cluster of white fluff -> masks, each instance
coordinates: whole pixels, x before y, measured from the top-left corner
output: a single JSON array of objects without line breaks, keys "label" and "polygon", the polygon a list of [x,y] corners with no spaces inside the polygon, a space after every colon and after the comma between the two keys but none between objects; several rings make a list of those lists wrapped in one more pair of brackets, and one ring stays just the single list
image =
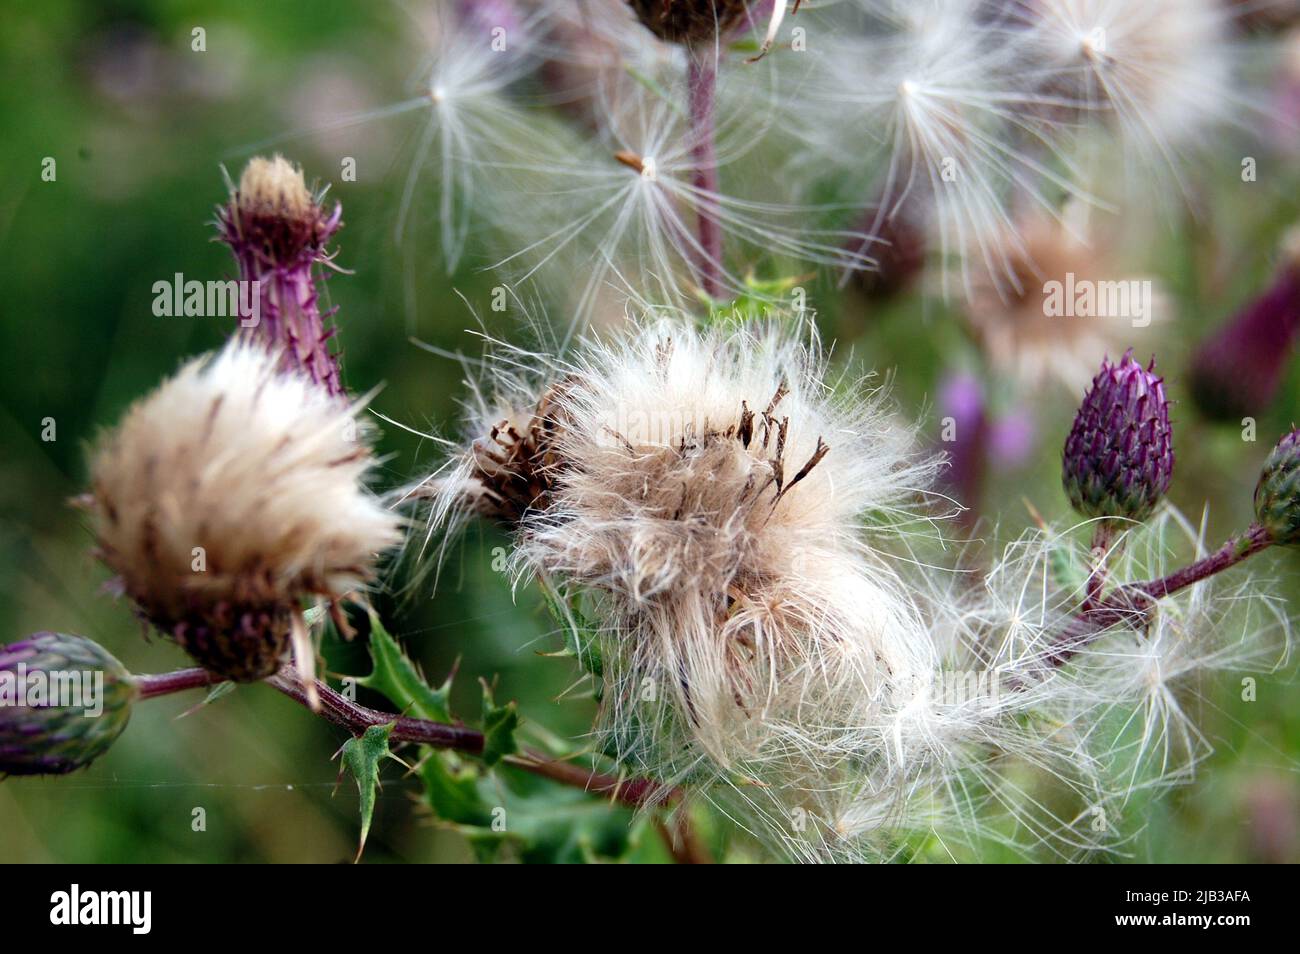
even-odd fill
[{"label": "cluster of white fluff", "polygon": [[877,212],[872,231],[889,232],[885,224],[911,202],[926,214],[949,275],[959,273],[965,290],[982,274],[1015,288],[1014,258],[1026,253],[1014,227],[1016,214],[1058,211],[1062,197],[1075,197],[1122,214],[1134,202],[1149,203],[1160,180],[1181,186],[1188,165],[1212,128],[1249,119],[1256,104],[1238,77],[1248,48],[1234,32],[1230,10],[1214,0],[1043,0],[990,4],[974,0],[859,0],[863,23],[856,31],[843,15],[825,30],[828,55],[815,57],[814,91],[787,104],[807,146],[796,161],[804,166],[817,159],[873,189]]},{"label": "cluster of white fluff", "polygon": [[[626,3],[573,3],[569,0],[520,0],[480,5],[442,2],[417,23],[424,56],[411,98],[366,114],[338,117],[327,129],[417,114],[416,151],[403,187],[396,227],[403,247],[424,252],[418,237],[426,224],[436,231],[438,253],[451,271],[462,262],[472,230],[482,247],[501,250],[488,263],[518,284],[535,279],[572,298],[571,310],[584,325],[600,313],[601,299],[654,300],[680,306],[696,300],[702,266],[717,271],[728,296],[746,290],[745,275],[762,262],[778,261],[789,272],[814,264],[849,270],[869,266],[864,235],[818,225],[827,210],[794,201],[795,183],[766,177],[761,189],[744,191],[744,163],[767,140],[777,101],[798,90],[798,69],[788,79],[771,58],[751,65],[734,56],[718,74],[714,168],[723,180],[719,188],[695,181],[698,165],[692,154],[701,137],[691,130],[685,106],[687,62],[713,62],[717,49],[688,51],[659,39],[638,22]],[[701,213],[715,218],[728,238],[721,261],[698,243],[694,222]]]},{"label": "cluster of white fluff", "polygon": [[1102,150],[1118,150],[1140,171],[1181,180],[1181,166],[1209,129],[1241,118],[1233,114],[1258,105],[1233,90],[1246,50],[1234,35],[1230,5],[1211,0],[1048,0],[1022,4],[1044,62],[1054,72],[1056,88],[1094,116],[1109,135]]},{"label": "cluster of white fluff", "polygon": [[[145,615],[167,630],[192,618],[210,619],[226,606],[294,615],[280,621],[302,632],[299,608],[306,599],[338,600],[368,583],[378,554],[400,540],[399,521],[363,483],[375,460],[368,446],[366,423],[358,418],[362,405],[337,398],[304,376],[279,370],[279,357],[257,344],[233,340],[219,352],[193,359],[130,410],[100,441],[91,462],[93,516],[100,554]],[[298,664],[309,672],[315,657],[300,640]]]},{"label": "cluster of white fluff", "polygon": [[[629,771],[698,789],[798,858],[825,859],[899,850],[899,833],[933,828],[949,837],[1004,834],[1067,854],[1108,845],[1119,828],[1091,824],[1138,787],[1179,779],[1197,761],[1201,741],[1182,701],[1187,682],[1210,669],[1276,664],[1265,650],[1284,629],[1243,622],[1239,641],[1223,640],[1222,611],[1268,609],[1251,591],[1215,601],[1206,583],[1162,602],[1148,633],[1099,633],[1064,666],[1052,657],[1083,596],[1074,572],[1089,559],[1071,535],[1035,534],[1015,543],[982,574],[937,569],[941,526],[926,518],[936,462],[916,455],[912,427],[897,416],[879,390],[860,380],[832,381],[815,335],[771,322],[700,331],[687,321],[658,319],[583,345],[569,358],[532,359],[532,373],[520,377],[518,351],[501,361],[503,388],[483,385],[470,441],[426,485],[436,522],[468,510],[495,512],[505,460],[546,460],[537,496],[512,526],[516,575],[541,581],[580,641],[595,638],[602,691],[597,745]],[[1188,529],[1167,510],[1146,527],[1133,529],[1116,548],[1115,580],[1149,579],[1171,564],[1171,533]],[[511,446],[510,432],[530,447],[524,458],[483,450]]]},{"label": "cluster of white fluff", "polygon": [[[817,265],[846,275],[873,267],[898,221],[918,224],[945,290],[973,298],[991,285],[999,299],[1023,293],[1024,264],[1035,252],[1019,231],[1026,216],[1060,220],[1064,201],[1080,199],[1110,213],[1151,201],[1153,181],[1186,193],[1189,165],[1215,128],[1263,114],[1238,74],[1250,51],[1228,5],[1212,0],[869,0],[809,7],[771,19],[756,7],[749,27],[689,48],[666,42],[640,23],[627,3],[574,3],[570,0],[507,0],[478,4],[444,0],[418,20],[422,59],[411,98],[367,115],[340,117],[338,123],[368,122],[411,112],[422,116],[395,226],[408,256],[426,253],[420,230],[431,227],[449,270],[461,264],[473,231],[482,259],[515,284],[535,279],[569,300],[576,329],[627,301],[685,306],[696,300],[706,271],[728,296],[755,289],[745,278],[768,267],[789,275]],[[685,82],[692,63],[717,72],[715,183],[700,179]],[[732,46],[758,40],[768,21],[781,25],[777,48],[756,62]],[[715,220],[726,238],[721,256],[700,244],[695,225],[701,215]],[[1066,342],[1090,364],[1100,358],[1086,342]],[[1079,234],[1076,258],[1087,265],[1086,235]],[[790,156],[774,173],[772,156]]]}]

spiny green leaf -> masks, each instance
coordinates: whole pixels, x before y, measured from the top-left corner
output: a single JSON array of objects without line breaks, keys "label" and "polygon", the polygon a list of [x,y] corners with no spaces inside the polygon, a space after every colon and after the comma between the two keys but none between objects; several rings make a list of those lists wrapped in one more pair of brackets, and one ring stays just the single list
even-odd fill
[{"label": "spiny green leaf", "polygon": [[623,861],[635,855],[646,861],[670,860],[662,849],[656,854],[657,837],[642,837],[650,823],[648,818],[637,819],[633,811],[577,789],[542,780],[505,765],[490,776],[480,779],[480,789],[488,814],[485,824],[478,826],[459,825],[454,828],[466,837],[479,862],[493,861],[506,847],[523,863],[581,863]]},{"label": "spiny green leaf", "polygon": [[413,663],[383,626],[377,615],[371,614],[370,652],[374,665],[371,675],[357,680],[359,684],[382,694],[404,711],[416,717],[446,723],[452,722],[449,704],[451,677],[438,689],[432,688],[420,674]]},{"label": "spiny green leaf", "polygon": [[486,827],[491,825],[491,809],[482,796],[479,784],[482,775],[478,766],[466,762],[454,753],[449,752],[431,751],[419,767],[419,776],[424,786],[429,805],[436,816],[443,821],[464,826]]},{"label": "spiny green leaf", "polygon": [[514,733],[520,724],[516,704],[512,701],[503,706],[495,706],[491,689],[486,681],[481,680],[483,688],[483,723],[484,745],[481,757],[487,766],[495,765],[501,758],[519,751]]},{"label": "spiny green leaf", "polygon": [[603,660],[596,631],[588,622],[577,597],[565,603],[550,588],[543,586],[542,591],[545,604],[555,619],[560,623],[565,638],[565,648],[561,652],[545,654],[549,656],[566,656],[575,658],[584,670],[598,677],[603,674]]},{"label": "spiny green leaf", "polygon": [[376,788],[379,784],[379,764],[385,757],[399,761],[389,750],[389,739],[395,723],[390,724],[369,727],[362,736],[349,739],[341,749],[342,765],[356,780],[360,797],[361,826],[360,839],[356,860],[360,859],[368,836],[374,809]]}]

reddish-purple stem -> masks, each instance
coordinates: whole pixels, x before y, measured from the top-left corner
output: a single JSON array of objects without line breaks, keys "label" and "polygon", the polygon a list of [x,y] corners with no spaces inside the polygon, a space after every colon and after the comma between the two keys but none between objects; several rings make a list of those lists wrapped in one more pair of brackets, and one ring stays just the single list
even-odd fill
[{"label": "reddish-purple stem", "polygon": [[[485,739],[482,733],[472,728],[385,713],[356,703],[318,679],[315,685],[320,702],[319,715],[358,736],[372,726],[393,724],[392,739],[474,754],[482,754]],[[632,807],[674,803],[679,796],[675,790],[648,779],[628,779],[589,770],[571,762],[556,759],[535,750],[526,750],[517,755],[507,756],[505,761],[525,771],[599,795],[607,795],[622,804]],[[221,677],[201,668],[191,668],[168,673],[134,677],[142,700],[221,683]],[[310,705],[304,685],[291,670],[286,669],[264,681],[269,685],[305,707]]]},{"label": "reddish-purple stem", "polygon": [[714,50],[692,50],[689,57],[688,84],[691,153],[693,165],[693,184],[696,200],[697,237],[696,266],[702,289],[711,298],[721,298],[725,290],[723,275],[723,235],[718,219],[718,186],[714,120],[718,52]]},{"label": "reddish-purple stem", "polygon": [[1267,530],[1256,523],[1230,539],[1216,552],[1160,579],[1126,585],[1105,600],[1096,600],[1091,592],[1082,609],[1056,638],[1043,658],[1048,667],[1057,668],[1066,663],[1112,626],[1123,624],[1137,627],[1146,624],[1153,602],[1212,576],[1237,564],[1273,543]]},{"label": "reddish-purple stem", "polygon": [[1240,562],[1269,546],[1272,541],[1267,530],[1256,522],[1244,532],[1232,538],[1214,553],[1159,580],[1136,585],[1147,595],[1154,599],[1158,599],[1224,570]]},{"label": "reddish-purple stem", "polygon": [[162,674],[138,675],[133,677],[141,699],[149,699],[195,688],[199,688],[219,683],[224,680],[203,668],[190,668]]}]

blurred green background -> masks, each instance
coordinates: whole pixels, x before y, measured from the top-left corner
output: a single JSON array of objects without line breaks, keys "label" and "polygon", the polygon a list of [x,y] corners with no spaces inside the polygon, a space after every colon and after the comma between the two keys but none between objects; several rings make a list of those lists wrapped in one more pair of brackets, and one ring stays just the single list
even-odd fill
[{"label": "blurred green background", "polygon": [[[254,151],[282,150],[345,206],[338,263],[353,273],[330,279],[349,387],[362,392],[382,383],[375,410],[416,430],[453,430],[462,369],[411,342],[475,353],[475,319],[457,289],[496,334],[519,337],[524,316],[487,309],[491,281],[471,263],[446,276],[431,244],[396,247],[392,226],[421,118],[414,114],[327,132],[292,135],[336,117],[401,101],[422,52],[400,6],[323,0],[311,3],[45,1],[6,8],[0,42],[0,521],[0,643],[45,628],[92,635],[137,672],[164,671],[187,663],[173,645],[145,636],[127,608],[99,591],[107,574],[91,557],[84,522],[66,501],[83,490],[86,443],[184,358],[219,345],[228,330],[222,318],[155,318],[152,287],[158,280],[228,277],[233,267],[225,248],[212,242],[212,208],[225,197],[220,166],[237,171]],[[268,689],[252,686],[187,715],[197,696],[173,697],[143,705],[115,749],[85,772],[55,780],[9,779],[0,784],[0,861],[335,862],[352,859],[357,833],[357,791],[330,760],[345,736]],[[1125,824],[1136,833],[1117,860],[1164,861],[1300,860],[1300,693],[1283,673],[1261,679],[1257,703],[1241,703],[1236,678],[1207,687],[1203,726],[1219,747],[1195,785],[1134,809]],[[475,530],[455,552],[435,598],[427,586],[379,597],[392,628],[432,676],[440,677],[460,658],[459,710],[470,720],[478,714],[477,676],[500,678],[499,698],[516,698],[525,717],[576,739],[591,722],[590,702],[561,697],[576,677],[567,663],[537,657],[554,646],[548,619],[527,589],[516,595],[490,565],[497,538]],[[1205,172],[1210,199],[1198,224],[1172,221],[1142,267],[1160,275],[1176,299],[1177,325],[1162,337],[1160,357],[1175,398],[1185,398],[1178,370],[1196,339],[1267,281],[1278,235],[1297,215],[1295,162],[1265,155],[1257,189],[1240,188],[1235,150],[1226,149],[1222,167]],[[939,302],[912,297],[882,313],[849,296],[836,303],[825,282],[812,292],[826,330],[868,365],[893,371],[902,406],[934,418],[936,386],[946,371],[970,364],[970,345]],[[1254,476],[1272,441],[1295,415],[1300,378],[1294,369],[1256,444],[1242,444],[1238,430],[1203,425],[1185,400],[1177,413],[1179,465],[1171,498],[1195,517],[1209,501],[1211,537],[1219,538],[1247,521]],[[1000,516],[1007,535],[1029,524],[1024,498],[1050,519],[1068,517],[1056,472],[1075,397],[1053,393],[1036,400],[1039,448],[1028,466],[992,481],[983,510]],[[460,835],[440,829],[416,803],[417,786],[389,765],[367,851],[368,862],[470,859]],[[433,457],[429,441],[385,425],[384,485],[400,486]],[[1300,560],[1286,554],[1262,558],[1291,595],[1300,583]],[[363,675],[368,666],[362,646],[332,652],[333,670]],[[343,158],[356,159],[357,182],[338,181]],[[429,224],[437,197],[425,194],[415,210]],[[190,49],[194,28],[206,30],[206,52]],[[57,180],[41,181],[44,158],[56,160]],[[206,810],[206,832],[192,831],[193,810]],[[41,440],[47,418],[55,422],[56,440]],[[1012,860],[992,847],[984,858]]]}]

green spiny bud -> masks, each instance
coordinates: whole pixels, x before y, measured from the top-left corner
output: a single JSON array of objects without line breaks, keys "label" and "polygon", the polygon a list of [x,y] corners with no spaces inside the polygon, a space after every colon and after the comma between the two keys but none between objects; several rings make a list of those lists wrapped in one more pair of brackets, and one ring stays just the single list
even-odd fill
[{"label": "green spiny bud", "polygon": [[0,649],[0,775],[65,774],[88,765],[111,746],[126,726],[137,691],[130,674],[115,657],[93,641],[79,636],[43,631]]},{"label": "green spiny bud", "polygon": [[1267,458],[1255,491],[1254,502],[1257,521],[1268,531],[1274,542],[1286,545],[1300,544],[1300,429],[1294,428],[1282,438]]}]

